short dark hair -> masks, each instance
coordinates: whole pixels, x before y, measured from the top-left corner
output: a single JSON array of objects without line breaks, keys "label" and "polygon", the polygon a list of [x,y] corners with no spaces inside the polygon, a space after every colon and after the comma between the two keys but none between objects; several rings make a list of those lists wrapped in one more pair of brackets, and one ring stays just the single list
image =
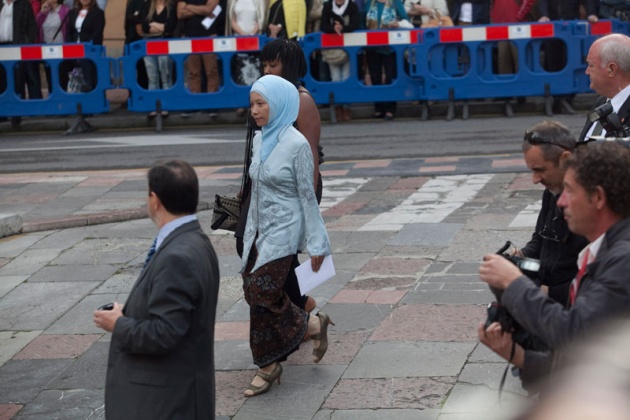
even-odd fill
[{"label": "short dark hair", "polygon": [[282,64],[282,77],[292,83],[297,87],[300,85],[300,80],[307,74],[307,65],[304,53],[300,46],[296,41],[284,39],[276,39],[263,46],[260,57],[261,62],[270,61],[280,61]]},{"label": "short dark hair", "polygon": [[608,208],[616,214],[624,218],[630,217],[630,150],[622,145],[612,141],[589,142],[587,146],[579,147],[565,162],[565,169],[573,169],[578,183],[589,193],[593,193],[598,186],[602,188],[606,195]]},{"label": "short dark hair", "polygon": [[166,210],[173,215],[187,215],[196,213],[199,197],[199,183],[197,175],[193,167],[187,162],[180,160],[171,160],[159,163],[150,168],[147,175],[149,191],[155,193]]},{"label": "short dark hair", "polygon": [[[526,135],[526,139],[522,145],[523,152],[527,152],[534,145],[540,147],[545,161],[551,161],[558,163],[561,155],[565,150],[572,152],[576,146],[576,139],[568,128],[559,122],[555,121],[543,121],[527,130]],[[527,133],[536,133],[538,142],[535,145],[527,140]]]}]

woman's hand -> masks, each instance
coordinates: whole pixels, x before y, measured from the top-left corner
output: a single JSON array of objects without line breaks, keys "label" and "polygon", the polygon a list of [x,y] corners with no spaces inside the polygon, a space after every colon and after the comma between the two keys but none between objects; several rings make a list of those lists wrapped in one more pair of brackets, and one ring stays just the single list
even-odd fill
[{"label": "woman's hand", "polygon": [[313,272],[318,272],[321,267],[322,264],[324,259],[324,256],[312,256],[311,259],[311,265]]},{"label": "woman's hand", "polygon": [[399,25],[398,21],[392,21],[394,22],[390,22],[387,26],[389,28],[398,28],[399,26]]},{"label": "woman's hand", "polygon": [[280,24],[277,25],[273,24],[269,24],[268,26],[270,33],[269,37],[270,36],[272,38],[276,38],[282,29],[282,25]]}]

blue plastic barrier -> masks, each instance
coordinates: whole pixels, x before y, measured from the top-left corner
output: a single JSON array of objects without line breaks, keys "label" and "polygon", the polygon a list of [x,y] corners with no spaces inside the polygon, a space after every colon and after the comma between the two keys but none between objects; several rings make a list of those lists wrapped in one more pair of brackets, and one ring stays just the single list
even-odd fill
[{"label": "blue plastic barrier", "polygon": [[[410,101],[417,100],[423,97],[423,86],[417,74],[411,74],[406,71],[406,66],[414,67],[413,60],[408,60],[408,49],[417,42],[423,31],[418,29],[408,30],[404,29],[385,31],[359,31],[340,35],[336,34],[312,33],[307,35],[300,41],[306,57],[310,57],[314,53],[321,49],[342,48],[348,53],[350,61],[350,75],[346,80],[337,82],[321,81],[314,78],[311,70],[303,80],[317,104],[334,103],[352,103],[386,101]],[[372,86],[366,85],[363,80],[363,74],[359,74],[359,64],[358,60],[361,52],[370,47],[387,47],[392,49],[396,56],[396,77],[391,84]]]},{"label": "blue plastic barrier", "polygon": [[[129,90],[128,109],[132,111],[146,112],[160,110],[175,111],[198,110],[206,110],[245,107],[249,106],[249,96],[250,86],[236,84],[231,77],[231,61],[233,56],[238,53],[249,52],[258,52],[268,39],[264,37],[249,36],[247,37],[223,37],[176,39],[142,40],[128,45],[124,56],[119,59],[122,66],[123,78],[122,87]],[[185,87],[185,59],[192,54],[217,54],[220,68],[221,82],[217,91],[210,93],[192,93]],[[137,62],[141,60],[146,56],[159,56],[168,55],[174,61],[175,75],[172,88],[166,89],[148,90],[139,85],[136,68]]]},{"label": "blue plastic barrier", "polygon": [[[1,116],[75,115],[105,113],[109,111],[109,103],[104,92],[112,87],[110,67],[113,59],[105,57],[105,48],[99,45],[85,44],[34,44],[32,45],[16,45],[0,46],[0,63],[4,68],[6,76],[7,86],[6,90],[0,93]],[[51,88],[47,97],[42,99],[22,99],[17,95],[15,85],[14,68],[17,63],[26,61],[44,61],[51,69]],[[81,93],[69,93],[62,88],[60,82],[60,65],[65,60],[91,60],[95,65],[96,69],[97,83],[92,91]]]}]

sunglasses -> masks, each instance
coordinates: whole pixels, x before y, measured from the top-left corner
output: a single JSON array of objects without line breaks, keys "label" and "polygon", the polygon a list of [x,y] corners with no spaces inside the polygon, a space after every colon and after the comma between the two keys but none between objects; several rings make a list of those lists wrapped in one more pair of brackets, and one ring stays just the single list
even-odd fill
[{"label": "sunglasses", "polygon": [[572,151],[565,146],[552,141],[548,141],[543,139],[539,133],[535,131],[527,131],[524,135],[524,141],[526,141],[532,145],[550,144],[561,148],[568,151]]}]

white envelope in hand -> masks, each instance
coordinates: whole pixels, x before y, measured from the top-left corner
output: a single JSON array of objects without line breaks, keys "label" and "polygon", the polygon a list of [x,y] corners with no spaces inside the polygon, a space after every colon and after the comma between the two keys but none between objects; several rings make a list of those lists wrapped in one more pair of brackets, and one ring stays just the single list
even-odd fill
[{"label": "white envelope in hand", "polygon": [[332,256],[328,255],[324,259],[319,271],[317,273],[313,272],[311,265],[311,258],[308,259],[294,270],[297,276],[301,294],[304,295],[319,285],[336,275],[333,263]]}]

